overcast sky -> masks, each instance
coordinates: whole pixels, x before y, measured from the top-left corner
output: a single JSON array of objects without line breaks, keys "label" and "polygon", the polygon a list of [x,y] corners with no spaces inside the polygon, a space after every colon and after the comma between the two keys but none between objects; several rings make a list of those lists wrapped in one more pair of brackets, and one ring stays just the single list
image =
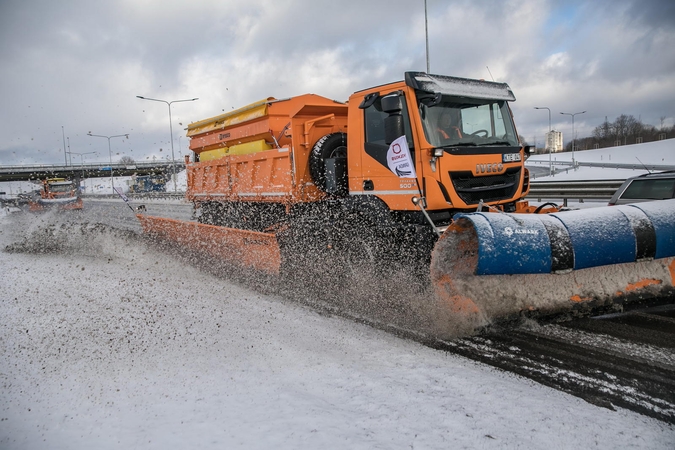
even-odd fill
[{"label": "overcast sky", "polygon": [[[111,138],[113,162],[126,155],[138,160],[171,157],[168,105],[139,99],[137,95],[170,101],[199,97],[198,101],[172,104],[175,158],[188,152],[184,128],[189,124],[267,97],[283,98],[309,92],[344,101],[353,91],[401,79],[406,70],[426,71],[424,12],[424,0],[109,0],[1,0],[0,11],[0,165],[64,163],[64,138],[74,163],[108,161],[108,139],[87,136],[87,132],[109,136],[129,133],[129,138]],[[606,117],[611,121],[624,112],[655,126],[675,123],[675,3],[671,0],[634,0],[553,1],[533,0],[427,0],[431,73],[508,82],[518,99],[512,106],[519,132],[530,142],[542,143],[548,127],[548,112],[534,106],[550,107],[553,127],[562,131],[567,142],[572,136],[571,118],[560,113],[588,112],[574,117],[577,136],[587,136]]]}]

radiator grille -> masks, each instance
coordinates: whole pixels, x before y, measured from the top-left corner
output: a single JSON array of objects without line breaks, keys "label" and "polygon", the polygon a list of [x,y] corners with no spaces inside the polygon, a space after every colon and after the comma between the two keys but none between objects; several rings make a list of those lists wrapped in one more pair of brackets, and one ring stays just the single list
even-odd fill
[{"label": "radiator grille", "polygon": [[518,188],[520,177],[521,168],[512,168],[501,174],[476,177],[470,172],[448,172],[455,190],[460,198],[467,204],[478,204],[481,200],[488,202],[512,198]]}]

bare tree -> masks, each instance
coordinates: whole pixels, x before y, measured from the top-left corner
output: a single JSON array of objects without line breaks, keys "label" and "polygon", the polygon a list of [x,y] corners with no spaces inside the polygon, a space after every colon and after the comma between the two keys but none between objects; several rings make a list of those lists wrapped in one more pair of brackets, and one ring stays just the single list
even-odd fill
[{"label": "bare tree", "polygon": [[[620,145],[649,142],[661,139],[670,139],[675,137],[675,125],[669,127],[665,123],[667,116],[660,117],[660,128],[649,124],[645,124],[639,119],[631,115],[623,114],[610,123],[606,116],[603,123],[595,127],[590,137],[578,138],[576,149],[593,148],[604,148]],[[571,150],[571,140],[565,148],[565,152]]]},{"label": "bare tree", "polygon": [[593,134],[594,137],[599,140],[603,140],[607,139],[611,137],[612,127],[612,123],[611,125],[605,117],[605,121],[594,129]]},{"label": "bare tree", "polygon": [[121,157],[119,161],[120,164],[124,164],[128,165],[136,163],[135,162],[135,161],[132,157],[125,155]]}]

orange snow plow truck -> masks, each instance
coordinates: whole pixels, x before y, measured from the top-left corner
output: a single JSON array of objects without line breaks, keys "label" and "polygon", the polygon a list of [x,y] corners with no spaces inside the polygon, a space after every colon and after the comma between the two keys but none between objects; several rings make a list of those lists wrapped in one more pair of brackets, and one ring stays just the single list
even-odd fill
[{"label": "orange snow plow truck", "polygon": [[196,221],[181,221],[138,214],[145,233],[227,261],[231,265],[279,275],[295,282],[330,280],[349,283],[348,277],[370,272],[374,279],[406,271],[433,288],[433,297],[448,313],[463,316],[478,329],[496,320],[527,314],[553,315],[621,308],[625,304],[646,299],[673,302],[675,267],[675,201],[561,212],[555,205],[530,206],[526,200],[530,179],[524,162],[530,149],[520,144],[509,105],[516,98],[507,84],[407,71],[405,80],[358,91],[345,103],[310,94],[284,99],[269,98],[221,115],[190,124],[186,132],[195,158],[187,163],[187,198],[195,205]]},{"label": "orange snow plow truck", "polygon": [[45,209],[54,208],[61,210],[81,210],[83,207],[83,203],[78,186],[79,182],[75,182],[64,178],[50,178],[42,181],[42,187],[39,191],[39,196],[35,196],[29,203],[29,207],[31,211],[40,211]]}]

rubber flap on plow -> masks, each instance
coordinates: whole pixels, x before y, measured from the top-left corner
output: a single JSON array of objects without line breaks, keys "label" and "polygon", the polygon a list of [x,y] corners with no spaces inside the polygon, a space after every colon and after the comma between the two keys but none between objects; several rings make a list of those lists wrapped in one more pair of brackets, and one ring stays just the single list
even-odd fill
[{"label": "rubber flap on plow", "polygon": [[276,238],[274,234],[229,228],[203,224],[196,222],[184,221],[138,214],[137,216],[145,233],[152,237],[192,252],[213,257],[220,261],[225,261],[233,266],[244,270],[251,269],[275,275],[279,274],[281,262],[280,249]]},{"label": "rubber flap on plow", "polygon": [[450,312],[465,319],[464,327],[483,328],[495,320],[511,318],[525,312],[535,312],[540,315],[583,314],[609,307],[620,310],[622,304],[649,299],[675,298],[675,199],[630,205],[593,208],[545,215],[527,214],[479,213],[459,214],[437,243],[432,255],[431,274],[437,296]]}]

